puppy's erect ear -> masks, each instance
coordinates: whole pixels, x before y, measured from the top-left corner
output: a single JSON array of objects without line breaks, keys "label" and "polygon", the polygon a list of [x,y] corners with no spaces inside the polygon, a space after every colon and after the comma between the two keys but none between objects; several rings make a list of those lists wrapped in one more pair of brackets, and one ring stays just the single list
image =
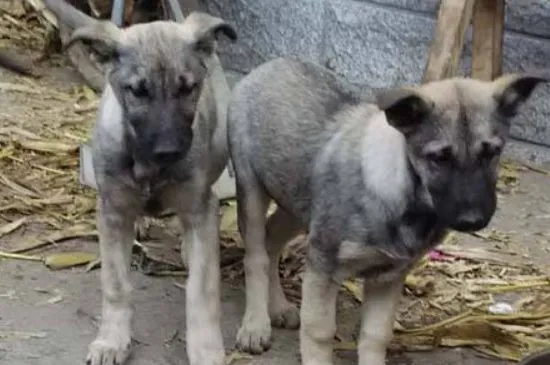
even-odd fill
[{"label": "puppy's erect ear", "polygon": [[210,55],[214,52],[218,36],[222,33],[224,34],[234,42],[237,38],[237,34],[233,26],[232,26],[222,19],[202,12],[195,12],[190,13],[186,18],[182,25],[183,28],[189,39],[189,41],[197,51]]},{"label": "puppy's erect ear", "polygon": [[113,61],[117,57],[122,30],[113,23],[109,21],[95,21],[88,25],[78,28],[73,32],[65,46],[65,50],[75,44],[75,42],[80,41],[89,46],[94,54],[98,57],[99,61],[103,63],[108,63]]},{"label": "puppy's erect ear", "polygon": [[434,108],[434,103],[430,98],[411,88],[401,88],[388,90],[377,93],[376,98],[378,106],[385,113],[388,123],[401,132],[406,135],[410,134],[421,123],[427,118]]},{"label": "puppy's erect ear", "polygon": [[493,97],[497,101],[498,109],[501,113],[507,117],[512,117],[516,114],[519,107],[521,105],[528,99],[537,85],[542,82],[546,82],[550,81],[550,74],[541,72],[531,72],[527,73],[504,75],[493,81],[494,89]]}]

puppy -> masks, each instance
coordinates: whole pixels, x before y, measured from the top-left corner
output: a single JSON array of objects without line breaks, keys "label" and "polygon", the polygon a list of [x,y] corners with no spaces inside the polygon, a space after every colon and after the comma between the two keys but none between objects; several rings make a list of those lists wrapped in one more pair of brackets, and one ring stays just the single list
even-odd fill
[{"label": "puppy", "polygon": [[190,365],[222,365],[224,358],[224,349],[220,325],[220,280],[218,226],[218,200],[211,187],[221,174],[228,161],[226,123],[226,115],[229,91],[225,76],[215,52],[217,35],[223,33],[233,40],[237,37],[234,28],[221,19],[199,12],[191,13],[182,24],[169,21],[160,21],[138,24],[122,29],[107,21],[97,21],[60,0],[46,0],[46,5],[59,19],[75,28],[67,47],[80,40],[90,47],[94,55],[107,66],[107,82],[102,95],[93,137],[92,155],[94,172],[98,188],[98,226],[102,266],[101,275],[103,295],[102,318],[98,336],[90,345],[87,360],[88,365],[109,365],[122,364],[130,354],[132,308],[130,275],[131,249],[134,237],[134,223],[140,214],[155,215],[167,206],[178,214],[184,228],[184,243],[182,247],[189,273],[186,295],[186,327],[187,351]]},{"label": "puppy", "polygon": [[[511,120],[520,106],[526,101],[537,84],[547,80],[546,76],[526,73],[503,76],[492,82],[455,78],[413,87],[402,87],[380,92],[372,99],[348,86],[331,72],[313,64],[286,59],[277,59],[261,65],[244,78],[233,91],[228,110],[228,130],[230,153],[236,175],[239,228],[245,243],[246,309],[237,340],[240,349],[259,354],[270,346],[272,325],[289,328],[300,327],[300,348],[303,365],[332,365],[333,341],[336,330],[336,300],[341,281],[352,275],[364,278],[364,303],[358,352],[360,365],[384,365],[386,348],[392,337],[392,327],[407,270],[428,250],[436,245],[448,229],[466,232],[482,229],[489,224],[497,206],[496,187],[500,155],[507,139]],[[308,230],[308,257],[303,281],[301,313],[287,301],[277,272],[282,246],[303,228]],[[278,209],[267,219],[266,212],[270,200],[276,201]]]}]

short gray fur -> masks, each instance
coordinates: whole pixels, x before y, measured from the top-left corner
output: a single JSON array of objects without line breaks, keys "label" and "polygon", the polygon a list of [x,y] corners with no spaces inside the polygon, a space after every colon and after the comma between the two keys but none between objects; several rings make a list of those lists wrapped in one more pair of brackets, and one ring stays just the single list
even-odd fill
[{"label": "short gray fur", "polygon": [[[465,232],[477,231],[488,225],[496,209],[496,187],[500,157],[508,138],[510,126],[521,106],[531,95],[537,85],[549,80],[546,74],[512,74],[487,82],[465,78],[455,78],[413,87],[398,87],[367,94],[326,69],[309,62],[280,58],[263,64],[253,70],[234,87],[228,110],[228,142],[237,184],[238,225],[245,245],[246,309],[237,338],[237,347],[257,354],[270,348],[271,324],[288,328],[298,328],[297,311],[286,299],[279,278],[279,255],[284,244],[302,230],[308,230],[308,252],[302,286],[302,301],[299,326],[302,364],[307,365],[332,365],[332,342],[336,332],[336,300],[341,281],[350,276],[363,276],[365,301],[358,349],[360,365],[383,365],[393,328],[393,319],[407,270],[450,229]],[[272,199],[277,205],[277,210],[266,218],[268,204]]]}]

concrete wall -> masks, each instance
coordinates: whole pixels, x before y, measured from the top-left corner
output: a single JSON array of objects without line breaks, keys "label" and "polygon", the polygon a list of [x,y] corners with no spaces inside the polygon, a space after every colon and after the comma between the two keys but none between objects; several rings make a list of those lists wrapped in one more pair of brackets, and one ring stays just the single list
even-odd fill
[{"label": "concrete wall", "polygon": [[[227,19],[237,26],[240,38],[237,44],[224,43],[221,47],[222,59],[226,68],[236,72],[237,77],[265,61],[281,55],[290,55],[304,57],[333,69],[351,82],[377,88],[419,82],[423,73],[434,29],[439,0],[201,0],[203,9]],[[506,5],[506,32],[504,42],[503,63],[504,73],[532,68],[550,68],[550,0],[507,0]],[[512,135],[516,138],[550,146],[550,105],[549,101],[550,87],[546,86],[537,91],[535,97],[517,118],[513,126]],[[462,59],[462,73],[467,74],[471,61],[470,35],[467,42]]]}]

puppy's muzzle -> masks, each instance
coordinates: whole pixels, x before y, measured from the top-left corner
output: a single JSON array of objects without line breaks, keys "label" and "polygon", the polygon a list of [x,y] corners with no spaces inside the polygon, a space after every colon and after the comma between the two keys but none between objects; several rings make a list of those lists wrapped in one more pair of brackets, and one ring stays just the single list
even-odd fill
[{"label": "puppy's muzzle", "polygon": [[168,146],[169,147],[159,146],[153,150],[153,158],[155,162],[162,166],[165,166],[173,164],[183,158],[185,150],[184,148],[179,148],[176,146],[172,147]]},{"label": "puppy's muzzle", "polygon": [[471,232],[479,230],[485,228],[489,224],[490,218],[488,218],[480,212],[468,212],[460,215],[452,225],[452,229],[462,232]]}]

